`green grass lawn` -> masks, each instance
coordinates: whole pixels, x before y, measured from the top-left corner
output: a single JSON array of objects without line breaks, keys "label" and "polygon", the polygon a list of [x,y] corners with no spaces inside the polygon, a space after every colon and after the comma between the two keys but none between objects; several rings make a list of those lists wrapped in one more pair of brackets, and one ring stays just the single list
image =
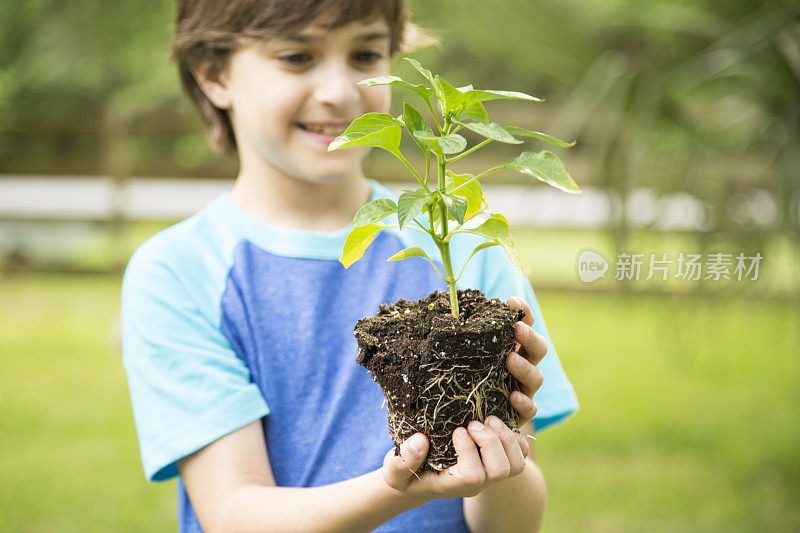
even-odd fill
[{"label": "green grass lawn", "polygon": [[0,530],[12,532],[73,532],[92,531],[113,532],[172,531],[176,530],[174,483],[152,485],[146,484],[139,460],[130,404],[116,336],[119,278],[46,276],[41,275],[0,280],[0,356],[2,360],[0,387]]},{"label": "green grass lawn", "polygon": [[[578,394],[582,409],[566,422],[542,433],[537,440],[537,458],[547,478],[549,497],[546,532],[707,531],[797,531],[800,527],[800,308],[796,302],[704,297],[562,293],[541,291],[538,295],[558,352]],[[33,532],[92,531],[175,531],[174,482],[154,485],[144,482],[116,334],[119,277],[84,277],[25,275],[0,280],[0,530]]]},{"label": "green grass lawn", "polygon": [[560,294],[546,293],[539,296],[556,348],[580,398],[581,410],[569,421],[543,433],[537,441],[538,457],[548,481],[550,501],[546,531],[797,531],[800,526],[800,415],[797,404],[800,387],[800,309],[796,303],[728,298]]},{"label": "green grass lawn", "polygon": [[[754,242],[744,233],[728,236],[713,234],[707,235],[634,229],[630,231],[625,251],[631,254],[642,254],[641,277],[636,281],[615,281],[617,256],[609,230],[598,228],[552,228],[519,226],[513,228],[512,235],[526,273],[541,287],[612,291],[624,284],[633,291],[691,293],[701,290],[712,293],[734,292],[754,296],[800,297],[800,246],[785,235],[777,232]],[[127,223],[118,234],[101,226],[77,232],[70,236],[41,229],[39,240],[28,245],[31,264],[57,270],[61,267],[94,271],[112,271],[115,264],[124,264],[136,248],[149,237],[172,224],[171,222],[138,221]],[[762,255],[757,280],[699,281],[676,279],[678,254],[702,254],[703,278],[707,273],[708,255],[714,253],[730,254],[732,263],[728,269],[729,275],[735,278],[735,258],[740,252],[751,258],[757,252]],[[577,260],[580,253],[588,249],[599,252],[609,263],[605,278],[586,285],[578,279]],[[670,262],[668,279],[662,281],[657,271],[653,279],[646,280],[652,254],[659,260],[665,252]],[[0,268],[4,259],[0,248]]]}]

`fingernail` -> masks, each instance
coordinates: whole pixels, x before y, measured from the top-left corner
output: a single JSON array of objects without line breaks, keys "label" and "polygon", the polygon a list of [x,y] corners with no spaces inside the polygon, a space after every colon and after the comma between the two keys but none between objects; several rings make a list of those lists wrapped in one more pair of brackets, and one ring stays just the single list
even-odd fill
[{"label": "fingernail", "polygon": [[472,431],[477,432],[481,431],[484,427],[480,422],[476,421],[472,421],[469,425],[469,429]]},{"label": "fingernail", "polygon": [[515,333],[518,337],[524,335],[526,327],[524,323],[520,322],[517,322],[514,327],[515,327]]},{"label": "fingernail", "polygon": [[419,433],[412,436],[409,441],[409,449],[416,454],[421,454],[424,444],[424,437]]},{"label": "fingernail", "polygon": [[488,424],[492,427],[496,429],[502,429],[503,425],[501,421],[497,418],[493,416],[488,418]]}]

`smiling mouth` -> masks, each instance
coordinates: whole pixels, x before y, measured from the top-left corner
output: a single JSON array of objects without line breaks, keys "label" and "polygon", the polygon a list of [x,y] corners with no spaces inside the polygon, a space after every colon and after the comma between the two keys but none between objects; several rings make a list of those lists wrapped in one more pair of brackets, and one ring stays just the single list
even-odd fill
[{"label": "smiling mouth", "polygon": [[297,123],[300,128],[310,132],[320,134],[326,136],[333,137],[337,137],[343,133],[346,129],[348,125],[336,126],[320,126],[308,125]]}]

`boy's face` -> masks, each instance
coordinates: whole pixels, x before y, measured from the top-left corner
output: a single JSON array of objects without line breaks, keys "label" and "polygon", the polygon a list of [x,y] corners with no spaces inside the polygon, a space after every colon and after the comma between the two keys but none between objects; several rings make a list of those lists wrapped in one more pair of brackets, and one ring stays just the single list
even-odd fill
[{"label": "boy's face", "polygon": [[327,147],[346,127],[349,122],[367,112],[388,112],[390,100],[390,86],[367,87],[356,84],[360,80],[389,73],[389,29],[385,20],[357,21],[332,30],[324,27],[325,20],[319,19],[294,34],[266,40],[237,50],[231,57],[221,90],[225,91],[223,104],[228,103],[243,166],[249,161],[262,162],[290,177],[308,182],[323,183],[342,180],[357,171],[369,148],[344,149],[328,152]]}]

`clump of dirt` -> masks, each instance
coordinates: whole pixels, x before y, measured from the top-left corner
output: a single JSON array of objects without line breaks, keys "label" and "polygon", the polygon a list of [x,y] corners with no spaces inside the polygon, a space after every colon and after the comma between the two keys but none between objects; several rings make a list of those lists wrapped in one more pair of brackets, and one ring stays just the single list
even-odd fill
[{"label": "clump of dirt", "polygon": [[383,391],[386,399],[390,433],[399,454],[399,445],[416,432],[423,432],[430,440],[430,449],[422,470],[441,471],[456,463],[457,459],[452,443],[452,433],[458,426],[465,427],[472,420],[483,421],[488,415],[495,415],[513,430],[518,430],[516,414],[509,400],[510,393],[518,388],[516,380],[505,367],[505,359],[516,346],[512,326],[524,316],[523,311],[510,307],[496,299],[487,300],[481,290],[458,290],[459,318],[452,316],[448,292],[435,292],[420,301],[400,300],[391,305],[381,304],[377,315],[361,319],[354,330],[359,346],[358,364],[368,369]]}]

